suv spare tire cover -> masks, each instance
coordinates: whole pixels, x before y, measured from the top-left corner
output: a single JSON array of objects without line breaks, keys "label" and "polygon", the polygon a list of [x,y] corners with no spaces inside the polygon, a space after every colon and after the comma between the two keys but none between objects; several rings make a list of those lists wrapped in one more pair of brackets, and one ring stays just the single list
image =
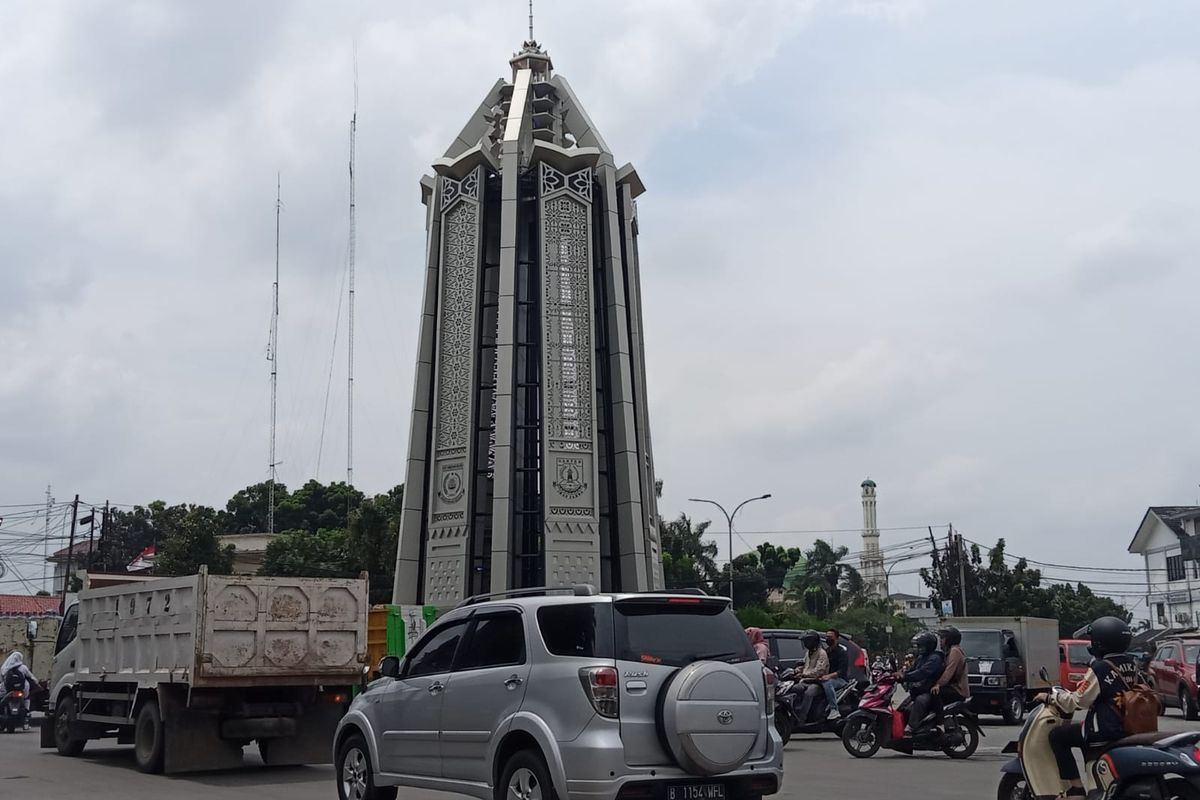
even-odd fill
[{"label": "suv spare tire cover", "polygon": [[763,706],[751,681],[733,665],[712,661],[699,661],[680,669],[663,689],[662,708],[662,735],[679,765],[693,774],[710,775],[731,771],[742,765],[758,738],[762,724]]}]

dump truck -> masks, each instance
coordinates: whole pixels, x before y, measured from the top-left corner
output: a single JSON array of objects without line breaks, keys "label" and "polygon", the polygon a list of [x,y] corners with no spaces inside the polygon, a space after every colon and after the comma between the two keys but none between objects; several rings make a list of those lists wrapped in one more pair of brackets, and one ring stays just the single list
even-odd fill
[{"label": "dump truck", "polygon": [[1007,723],[1014,724],[1022,720],[1035,695],[1049,688],[1050,683],[1040,677],[1042,667],[1052,676],[1058,675],[1058,650],[1059,624],[1053,619],[1017,616],[1013,617],[954,617],[945,619],[945,624],[957,627],[963,633],[962,648],[967,659],[969,684],[973,711],[999,713]]},{"label": "dump truck", "polygon": [[79,756],[89,740],[111,738],[133,746],[138,767],[143,771],[168,773],[240,767],[245,746],[255,741],[266,765],[327,764],[331,759],[333,733],[351,698],[352,688],[363,681],[367,658],[367,580],[359,579],[291,578],[210,575],[203,568],[199,574],[83,591],[63,616],[51,671],[50,700],[40,742],[66,756]]}]

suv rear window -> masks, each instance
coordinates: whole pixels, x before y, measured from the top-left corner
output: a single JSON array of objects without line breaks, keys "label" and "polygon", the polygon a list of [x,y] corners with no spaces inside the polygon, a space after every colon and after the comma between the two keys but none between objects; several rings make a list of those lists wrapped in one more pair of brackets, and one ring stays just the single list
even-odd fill
[{"label": "suv rear window", "polygon": [[672,666],[684,666],[698,660],[714,660],[732,663],[756,660],[756,655],[740,623],[724,603],[706,602],[623,601],[614,604],[614,622],[617,659]]},{"label": "suv rear window", "polygon": [[613,638],[611,604],[594,602],[544,606],[537,611],[538,626],[547,649],[552,655],[586,658],[613,658]]}]

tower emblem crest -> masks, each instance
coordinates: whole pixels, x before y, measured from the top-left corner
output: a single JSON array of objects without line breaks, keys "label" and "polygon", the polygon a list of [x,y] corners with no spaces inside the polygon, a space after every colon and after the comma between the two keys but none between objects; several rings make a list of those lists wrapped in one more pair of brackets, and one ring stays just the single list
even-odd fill
[{"label": "tower emblem crest", "polygon": [[574,458],[559,458],[557,462],[556,479],[553,484],[559,494],[566,498],[571,499],[579,497],[587,489],[587,483],[583,481],[583,460]]}]

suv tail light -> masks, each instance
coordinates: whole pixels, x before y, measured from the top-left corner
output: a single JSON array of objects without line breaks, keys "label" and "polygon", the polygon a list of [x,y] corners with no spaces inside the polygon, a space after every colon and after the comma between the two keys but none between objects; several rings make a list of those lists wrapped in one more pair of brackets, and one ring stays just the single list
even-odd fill
[{"label": "suv tail light", "polygon": [[775,686],[777,678],[774,672],[767,667],[763,667],[763,671],[764,691],[766,703],[766,713],[769,718],[774,714],[775,708]]},{"label": "suv tail light", "polygon": [[855,661],[855,666],[858,668],[866,668],[868,661],[868,655],[865,649],[860,648]]},{"label": "suv tail light", "polygon": [[619,697],[618,674],[616,669],[612,667],[586,667],[579,670],[580,679],[586,694],[596,712],[602,716],[615,719],[619,714]]}]

